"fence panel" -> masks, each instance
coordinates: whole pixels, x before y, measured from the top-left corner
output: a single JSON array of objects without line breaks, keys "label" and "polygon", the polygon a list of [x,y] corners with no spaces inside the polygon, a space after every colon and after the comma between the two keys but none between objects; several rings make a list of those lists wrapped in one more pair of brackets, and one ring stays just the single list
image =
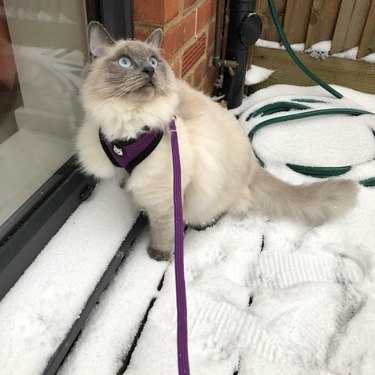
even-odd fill
[{"label": "fence panel", "polygon": [[338,18],[337,23],[332,42],[331,54],[345,51],[359,45],[367,18],[371,3],[371,0],[343,0]]},{"label": "fence panel", "polygon": [[361,58],[371,53],[375,53],[375,0],[372,0],[371,8],[370,9],[364,29],[359,47],[357,58]]},{"label": "fence panel", "polygon": [[314,2],[311,0],[288,0],[287,2],[285,15],[284,22],[284,31],[288,39],[291,44],[298,43],[304,43],[306,36],[310,18],[312,3]]},{"label": "fence panel", "polygon": [[[361,58],[371,53],[375,53],[375,0],[275,0],[277,11],[285,33],[288,39],[291,44],[300,43],[305,43],[305,49],[309,49],[312,45],[322,41],[332,40],[331,54],[345,51],[357,46],[359,47],[357,58]],[[260,38],[269,41],[280,42],[280,38],[274,25],[269,8],[267,0],[258,0],[257,11],[262,19],[263,27]]]},{"label": "fence panel", "polygon": [[[260,16],[263,24],[262,31],[260,38],[265,40],[272,41],[280,42],[280,38],[273,21],[269,8],[267,0],[258,0],[258,8],[257,12]],[[275,0],[275,4],[280,21],[283,23],[284,19],[285,12],[287,0]]]},{"label": "fence panel", "polygon": [[310,48],[314,44],[322,41],[331,40],[333,36],[341,4],[341,0],[314,0],[312,7],[309,25],[306,38],[305,45],[305,49]]}]

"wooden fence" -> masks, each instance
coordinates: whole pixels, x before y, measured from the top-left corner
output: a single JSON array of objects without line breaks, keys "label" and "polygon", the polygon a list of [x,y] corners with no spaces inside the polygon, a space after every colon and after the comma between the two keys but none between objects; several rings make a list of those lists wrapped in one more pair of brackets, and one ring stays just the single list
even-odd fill
[{"label": "wooden fence", "polygon": [[[310,48],[312,45],[321,41],[332,40],[332,44],[330,53],[338,53],[352,48],[358,46],[358,51],[357,58],[363,57],[371,53],[375,52],[375,0],[275,0],[276,7],[285,32],[288,39],[291,44],[298,43],[305,43],[305,49]],[[267,0],[258,0],[258,14],[262,17],[263,27],[261,38],[270,41],[280,41],[278,34],[272,20]]]},{"label": "wooden fence", "polygon": [[[301,61],[311,70],[321,78],[331,84],[335,84],[355,89],[364,92],[375,94],[375,64],[360,58],[375,52],[375,0],[275,0],[277,11],[290,44],[305,43],[305,51],[318,42],[332,40],[330,55],[345,51],[354,47],[358,47],[357,60],[331,56],[327,59],[324,53],[321,58],[316,58],[305,52],[296,52]],[[250,49],[249,63],[274,70],[270,78],[264,82],[247,89],[253,91],[275,84],[287,84],[307,86],[316,84],[305,75],[292,61],[286,51],[282,49],[256,46]],[[281,42],[273,21],[269,9],[267,0],[258,0],[258,13],[261,17],[263,22],[263,30],[260,38],[270,41]]]}]

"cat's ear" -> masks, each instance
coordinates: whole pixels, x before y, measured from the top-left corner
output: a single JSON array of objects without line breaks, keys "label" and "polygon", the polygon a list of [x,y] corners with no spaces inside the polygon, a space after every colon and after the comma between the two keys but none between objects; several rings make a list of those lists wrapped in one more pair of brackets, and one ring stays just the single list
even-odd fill
[{"label": "cat's ear", "polygon": [[88,36],[90,52],[94,58],[100,57],[104,55],[106,46],[110,46],[114,44],[113,40],[107,31],[100,23],[94,21],[89,23],[88,30]]},{"label": "cat's ear", "polygon": [[157,28],[159,29],[154,30],[146,40],[146,43],[150,44],[150,45],[159,49],[161,45],[163,37],[163,32],[161,28]]}]

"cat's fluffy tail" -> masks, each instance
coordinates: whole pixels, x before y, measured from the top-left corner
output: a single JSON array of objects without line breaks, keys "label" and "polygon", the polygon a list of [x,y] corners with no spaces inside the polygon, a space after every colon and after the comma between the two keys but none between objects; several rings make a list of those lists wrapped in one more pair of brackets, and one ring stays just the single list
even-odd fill
[{"label": "cat's fluffy tail", "polygon": [[319,225],[328,220],[343,214],[355,205],[358,188],[356,183],[351,180],[325,180],[316,182],[309,184],[295,185],[291,185],[275,177],[262,168],[257,168],[253,177],[250,187],[253,200],[253,207],[264,214],[272,218],[289,218],[295,220],[299,220],[314,226]]}]

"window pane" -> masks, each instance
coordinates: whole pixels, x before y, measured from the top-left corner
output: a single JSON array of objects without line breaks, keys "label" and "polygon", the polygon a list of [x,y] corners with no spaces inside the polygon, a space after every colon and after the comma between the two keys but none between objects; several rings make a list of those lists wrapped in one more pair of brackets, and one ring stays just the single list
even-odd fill
[{"label": "window pane", "polygon": [[87,60],[86,19],[85,0],[0,0],[0,225],[28,199],[74,152],[74,143],[73,138],[81,117],[78,95],[82,79],[82,72]]}]

